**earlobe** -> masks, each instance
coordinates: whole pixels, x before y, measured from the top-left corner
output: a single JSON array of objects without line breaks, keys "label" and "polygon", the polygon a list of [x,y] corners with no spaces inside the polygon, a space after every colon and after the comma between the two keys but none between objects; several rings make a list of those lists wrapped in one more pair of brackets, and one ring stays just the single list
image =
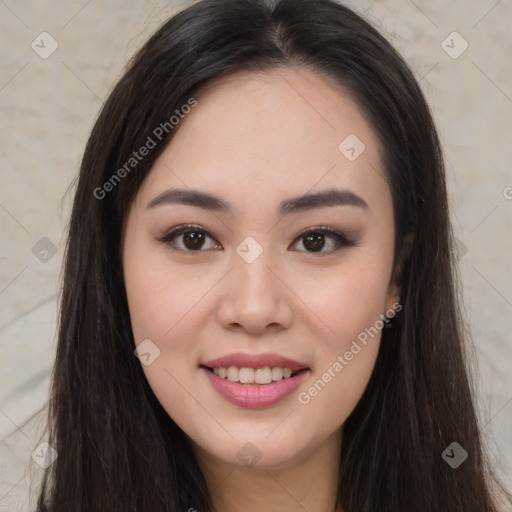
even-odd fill
[{"label": "earlobe", "polygon": [[394,324],[394,320],[398,314],[402,309],[400,293],[401,293],[401,289],[395,279],[393,279],[389,286],[387,295],[386,300],[386,308],[384,313],[385,319],[384,317],[385,327],[390,329]]},{"label": "earlobe", "polygon": [[399,285],[394,280],[388,288],[388,292],[386,300],[386,316],[389,316],[388,312],[393,311],[397,312],[399,306],[401,310],[400,302],[401,298],[401,290]]},{"label": "earlobe", "polygon": [[403,274],[406,261],[409,259],[412,253],[414,241],[414,232],[409,232],[403,239],[400,254],[395,265],[388,289],[388,292],[386,302],[386,311],[393,310],[398,311],[402,309],[401,302],[401,285],[403,281]]}]

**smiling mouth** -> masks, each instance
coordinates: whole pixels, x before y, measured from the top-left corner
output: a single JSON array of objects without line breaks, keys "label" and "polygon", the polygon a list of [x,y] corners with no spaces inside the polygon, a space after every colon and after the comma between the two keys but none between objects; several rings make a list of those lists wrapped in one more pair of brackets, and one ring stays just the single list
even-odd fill
[{"label": "smiling mouth", "polygon": [[268,366],[259,368],[241,367],[229,366],[231,367],[219,367],[213,368],[203,365],[200,366],[204,368],[218,377],[235,383],[244,384],[257,384],[264,385],[283,380],[291,379],[297,375],[308,371],[310,368],[303,368],[299,370],[293,370],[289,368],[281,367],[270,367]]}]

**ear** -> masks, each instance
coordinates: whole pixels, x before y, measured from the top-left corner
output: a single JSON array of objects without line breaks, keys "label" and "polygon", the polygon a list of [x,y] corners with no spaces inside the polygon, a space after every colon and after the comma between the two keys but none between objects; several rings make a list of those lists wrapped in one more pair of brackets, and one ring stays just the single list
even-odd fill
[{"label": "ear", "polygon": [[395,309],[396,305],[400,303],[401,291],[400,287],[393,278],[388,288],[388,291],[386,299],[386,311]]},{"label": "ear", "polygon": [[397,259],[390,282],[386,299],[386,311],[393,309],[393,305],[399,304],[401,300],[401,288],[403,277],[403,273],[405,264],[411,255],[414,243],[414,234],[410,231],[404,238],[401,247],[399,256]]}]

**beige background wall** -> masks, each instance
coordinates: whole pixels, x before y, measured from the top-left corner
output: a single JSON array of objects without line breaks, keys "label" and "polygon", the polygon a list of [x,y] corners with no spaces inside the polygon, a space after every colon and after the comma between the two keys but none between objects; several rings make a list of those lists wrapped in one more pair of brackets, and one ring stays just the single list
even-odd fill
[{"label": "beige background wall", "polygon": [[[27,466],[43,416],[39,409],[45,404],[54,353],[58,287],[71,195],[63,197],[76,173],[87,136],[104,99],[128,59],[150,33],[176,9],[191,2],[173,2],[114,0],[72,1],[0,0],[0,218],[1,234],[0,261],[0,511],[26,511],[31,476]],[[467,314],[471,324],[479,366],[481,417],[496,465],[503,474],[512,475],[512,170],[512,70],[510,58],[512,51],[512,2],[508,0],[454,0],[450,1],[370,0],[350,3],[380,26],[413,67],[436,116],[446,154],[454,227],[460,242],[460,263]],[[47,31],[59,46],[46,60],[39,55],[51,50],[52,40],[42,32]],[[505,478],[511,488],[512,477]]]}]

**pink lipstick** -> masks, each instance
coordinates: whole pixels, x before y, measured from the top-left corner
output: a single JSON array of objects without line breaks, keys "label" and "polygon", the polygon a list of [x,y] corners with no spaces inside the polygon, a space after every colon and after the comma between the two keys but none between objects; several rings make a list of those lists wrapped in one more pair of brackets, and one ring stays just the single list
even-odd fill
[{"label": "pink lipstick", "polygon": [[[303,381],[310,374],[310,370],[306,364],[274,353],[266,353],[253,355],[242,353],[234,353],[205,362],[199,366],[215,390],[226,400],[241,407],[260,408],[268,407],[279,403],[292,393]],[[259,377],[253,377],[259,372]],[[227,374],[231,378],[226,378]]]}]

